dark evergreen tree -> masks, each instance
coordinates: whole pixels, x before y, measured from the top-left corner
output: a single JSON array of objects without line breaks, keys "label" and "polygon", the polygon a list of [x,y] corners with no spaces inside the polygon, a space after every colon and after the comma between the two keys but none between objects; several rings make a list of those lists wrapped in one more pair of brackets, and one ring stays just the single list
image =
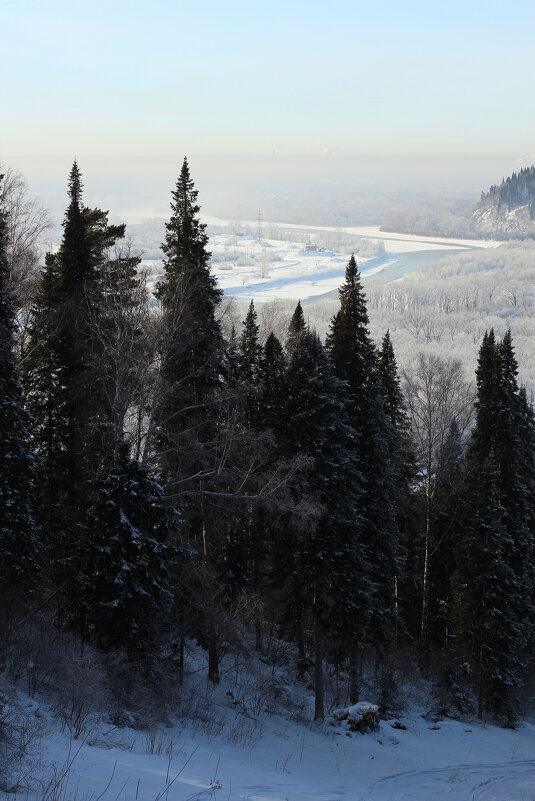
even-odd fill
[{"label": "dark evergreen tree", "polygon": [[38,517],[48,540],[54,528],[59,530],[67,504],[68,491],[67,480],[64,468],[64,454],[67,438],[67,425],[65,411],[65,392],[58,360],[60,333],[61,300],[58,285],[57,265],[55,258],[48,253],[33,311],[33,318],[30,329],[30,345],[23,364],[23,378],[27,400],[33,414],[33,442],[37,457],[38,497]]},{"label": "dark evergreen tree", "polygon": [[389,417],[392,424],[400,431],[407,430],[408,426],[407,418],[395,355],[389,332],[388,330],[384,335],[380,351],[378,354],[377,366],[381,382],[384,410]]},{"label": "dark evergreen tree", "polygon": [[257,384],[262,350],[259,340],[259,327],[257,323],[257,314],[255,310],[253,301],[251,300],[243,325],[242,333],[240,337],[238,350],[239,354],[239,361],[240,365],[239,370],[241,381],[249,387],[253,387]]},{"label": "dark evergreen tree", "polygon": [[257,316],[252,299],[247,314],[243,323],[243,328],[238,347],[239,370],[238,374],[244,396],[244,405],[247,425],[253,424],[258,412],[258,383],[262,348],[259,342],[259,327],[257,323]]},{"label": "dark evergreen tree", "polygon": [[302,308],[301,301],[299,300],[292,316],[288,329],[288,333],[286,341],[286,349],[289,357],[290,357],[302,334],[306,331],[307,327]]},{"label": "dark evergreen tree", "polygon": [[172,602],[170,581],[177,568],[177,550],[171,543],[175,525],[173,510],[166,504],[163,490],[139,463],[128,458],[127,447],[123,446],[116,461],[94,485],[95,498],[87,514],[83,542],[76,555],[79,600],[78,623],[82,632],[105,649],[123,649],[150,662],[163,631],[171,629],[170,613]]},{"label": "dark evergreen tree", "polygon": [[514,707],[513,688],[522,682],[522,661],[533,632],[533,585],[532,572],[534,525],[533,489],[533,415],[516,383],[517,367],[509,331],[500,344],[491,332],[485,335],[481,346],[476,374],[477,382],[476,423],[468,448],[465,487],[465,516],[455,579],[457,632],[460,658],[477,680],[479,716],[489,711],[494,718],[511,719]]},{"label": "dark evergreen tree", "polygon": [[103,408],[101,362],[93,330],[102,295],[102,268],[106,249],[124,234],[124,226],[108,226],[106,212],[84,208],[82,204],[82,188],[80,172],[75,161],[69,179],[69,205],[65,214],[63,241],[57,254],[48,254],[32,316],[29,345],[24,362],[24,379],[28,404],[35,418],[34,439],[37,455],[41,490],[39,506],[41,519],[45,524],[48,535],[65,540],[64,534],[82,518],[88,498],[88,479],[96,476],[102,455],[95,447],[95,432],[106,412]]},{"label": "dark evergreen tree", "polygon": [[[185,158],[171,201],[172,216],[166,226],[167,232],[163,246],[165,275],[157,291],[164,311],[164,328],[162,340],[161,394],[158,412],[158,436],[157,449],[164,479],[169,491],[173,492],[175,483],[206,470],[208,461],[214,460],[214,421],[216,416],[213,404],[223,369],[223,340],[216,313],[222,294],[210,272],[205,226],[199,219],[198,193],[191,179],[188,164]],[[197,529],[204,524],[197,515]]]},{"label": "dark evergreen tree", "polygon": [[170,221],[166,224],[166,236],[163,245],[165,275],[156,292],[162,304],[163,316],[160,381],[157,393],[155,452],[166,493],[179,507],[183,519],[181,538],[198,553],[194,573],[202,578],[203,588],[196,593],[207,600],[198,617],[202,623],[196,634],[208,649],[209,679],[218,681],[218,622],[221,618],[219,574],[220,562],[225,549],[225,528],[221,512],[210,500],[210,491],[230,492],[227,483],[222,490],[222,462],[227,464],[231,459],[227,451],[228,443],[225,433],[234,418],[233,410],[221,402],[220,390],[226,366],[224,343],[216,313],[222,294],[210,272],[205,226],[199,219],[198,193],[190,176],[188,163],[185,158],[172,196]]},{"label": "dark evergreen tree", "polygon": [[353,454],[355,434],[347,418],[344,385],[335,377],[330,359],[315,333],[303,332],[291,353],[283,391],[283,413],[280,419],[280,430],[290,454],[300,453],[314,462],[306,477],[303,489],[317,503],[317,521],[302,531],[294,530],[293,541],[286,544],[286,560],[299,577],[299,588],[312,612],[314,626],[315,660],[316,717],[323,717],[323,684],[322,663],[328,647],[343,638],[348,641],[362,636],[368,591],[366,559],[360,531],[359,502],[362,490]]},{"label": "dark evergreen tree", "polygon": [[239,365],[238,342],[238,337],[235,325],[232,324],[229,338],[226,344],[223,363],[224,373],[228,386],[234,388],[239,382]]},{"label": "dark evergreen tree", "polygon": [[363,493],[359,505],[362,522],[362,533],[369,550],[371,590],[368,640],[375,646],[379,661],[394,631],[395,611],[395,577],[399,573],[398,554],[398,536],[396,522],[396,490],[389,448],[393,438],[392,427],[383,407],[383,392],[379,375],[376,352],[368,331],[368,317],[365,299],[355,259],[353,255],[346,268],[345,281],[339,291],[340,308],[331,322],[327,343],[338,377],[347,383],[347,388],[351,423],[356,431],[355,458],[357,468],[362,475]]},{"label": "dark evergreen tree", "polygon": [[511,567],[508,553],[513,545],[503,525],[504,511],[499,499],[499,473],[492,450],[484,464],[478,471],[477,480],[469,479],[466,499],[469,515],[458,549],[457,568],[455,576],[457,648],[463,666],[473,678],[477,694],[479,718],[483,717],[484,712],[489,712],[495,720],[502,715],[509,720],[513,715],[513,688],[519,686],[521,673],[520,649],[522,641],[520,624],[516,617],[514,600],[518,592],[515,575]]},{"label": "dark evergreen tree", "polygon": [[6,244],[7,222],[6,215],[0,207],[0,603],[5,604],[16,596],[17,603],[22,600],[21,594],[37,582],[36,542],[32,512],[33,459],[29,449],[29,436],[30,418],[23,406],[21,388],[18,378],[14,347],[15,314],[12,299],[8,290],[9,268],[6,259]]},{"label": "dark evergreen tree", "polygon": [[339,290],[340,308],[332,320],[326,343],[336,368],[337,375],[348,383],[355,415],[362,414],[368,385],[373,382],[375,369],[375,358],[374,347],[369,336],[368,327],[369,323],[365,298],[355,257],[351,256],[346,268],[345,281]]},{"label": "dark evergreen tree", "polygon": [[259,425],[264,430],[277,430],[280,426],[280,420],[282,399],[281,395],[286,367],[286,361],[282,345],[272,331],[266,340],[260,361],[259,380]]}]

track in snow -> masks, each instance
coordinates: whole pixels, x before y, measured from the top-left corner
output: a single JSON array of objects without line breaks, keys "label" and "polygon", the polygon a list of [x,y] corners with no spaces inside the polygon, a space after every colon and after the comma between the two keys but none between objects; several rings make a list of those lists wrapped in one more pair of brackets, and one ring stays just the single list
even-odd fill
[{"label": "track in snow", "polygon": [[442,768],[409,771],[391,775],[377,781],[360,797],[359,801],[414,801],[419,798],[428,801],[496,801],[535,801],[535,760],[520,760],[501,763],[483,764],[479,763],[449,766]]}]

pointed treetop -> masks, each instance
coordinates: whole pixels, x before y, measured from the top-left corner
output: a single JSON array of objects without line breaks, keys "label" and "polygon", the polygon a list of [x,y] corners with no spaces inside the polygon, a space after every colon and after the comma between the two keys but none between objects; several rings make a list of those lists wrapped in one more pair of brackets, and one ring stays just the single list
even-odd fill
[{"label": "pointed treetop", "polygon": [[299,300],[293,314],[289,325],[288,332],[290,337],[295,337],[300,335],[306,328],[306,324],[302,307],[300,300]]},{"label": "pointed treetop", "polygon": [[280,341],[272,331],[271,331],[265,342],[261,357],[261,368],[262,378],[268,392],[274,393],[278,392],[280,382],[286,366],[286,361],[283,348]]},{"label": "pointed treetop", "polygon": [[300,300],[299,300],[292,317],[288,329],[288,334],[286,342],[286,347],[289,355],[291,355],[297,343],[307,328]]},{"label": "pointed treetop", "polygon": [[339,288],[339,295],[342,314],[348,315],[353,319],[355,324],[368,324],[368,316],[366,307],[365,296],[363,291],[357,264],[353,253],[346,267],[344,284]]},{"label": "pointed treetop", "polygon": [[281,343],[274,333],[275,332],[271,331],[266,340],[264,348],[265,359],[280,358],[284,361],[284,355]]},{"label": "pointed treetop", "polygon": [[479,390],[481,390],[484,384],[493,383],[496,367],[497,353],[497,349],[494,331],[491,327],[490,331],[485,331],[480,348],[478,356],[478,363],[476,371],[476,379]]},{"label": "pointed treetop", "polygon": [[499,355],[501,366],[503,380],[511,389],[515,395],[518,390],[517,378],[518,370],[518,363],[515,356],[510,327],[505,334],[499,347]]},{"label": "pointed treetop", "polygon": [[359,276],[357,263],[354,254],[352,254],[348,263],[346,267],[345,276],[346,281],[352,281],[356,280]]},{"label": "pointed treetop", "polygon": [[381,348],[378,354],[377,364],[379,376],[381,384],[384,407],[391,421],[395,425],[401,425],[405,422],[404,409],[404,401],[400,383],[395,354],[388,329],[383,338]]},{"label": "pointed treetop", "polygon": [[375,355],[375,348],[370,338],[368,328],[369,320],[366,305],[366,299],[361,284],[356,261],[353,254],[347,264],[344,284],[339,288],[340,308],[332,319],[326,341],[327,346],[335,365],[338,377],[350,382],[351,392],[363,398],[363,393],[367,393],[367,384],[374,369]]},{"label": "pointed treetop", "polygon": [[389,329],[385,333],[382,341],[381,352],[384,357],[392,358],[393,356],[395,360],[394,352],[390,336]]},{"label": "pointed treetop", "polygon": [[394,351],[389,332],[389,330],[387,330],[383,338],[380,351],[378,355],[379,359],[379,367],[381,372],[397,372],[397,364]]},{"label": "pointed treetop", "polygon": [[240,377],[247,383],[253,383],[256,381],[258,374],[262,349],[259,343],[259,327],[257,323],[257,314],[255,310],[253,300],[251,300],[246,317],[243,322],[243,328],[239,343]]},{"label": "pointed treetop", "polygon": [[71,202],[70,205],[76,205],[79,209],[81,206],[82,189],[83,187],[81,174],[75,158],[69,176],[68,186],[69,188],[68,194]]},{"label": "pointed treetop", "polygon": [[[166,257],[164,264],[167,275],[186,275],[199,269],[208,271],[208,264],[211,254],[207,251],[208,237],[205,232],[206,225],[199,220],[200,207],[197,202],[198,194],[190,175],[187,159],[184,158],[180,174],[177,180],[175,188],[171,194],[171,209],[172,213],[170,219],[166,224],[166,234],[162,249]],[[167,292],[162,288],[158,295],[163,299]]]}]

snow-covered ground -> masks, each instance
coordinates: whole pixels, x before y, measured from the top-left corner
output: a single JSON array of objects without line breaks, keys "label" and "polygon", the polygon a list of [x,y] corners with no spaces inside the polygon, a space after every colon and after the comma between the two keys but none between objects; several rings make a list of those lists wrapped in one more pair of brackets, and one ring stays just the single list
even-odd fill
[{"label": "snow-covered ground", "polygon": [[[193,643],[188,649],[186,684],[179,692],[170,685],[167,709],[152,712],[149,703],[143,729],[128,709],[111,717],[102,703],[83,718],[78,740],[68,736],[78,719],[72,717],[74,707],[68,697],[41,693],[30,699],[19,690],[18,703],[35,723],[35,737],[29,748],[25,770],[19,771],[19,789],[0,794],[1,801],[447,801],[531,801],[535,798],[535,724],[523,723],[516,731],[483,724],[468,717],[458,720],[423,717],[433,703],[428,686],[416,678],[398,678],[403,711],[380,723],[379,731],[366,734],[352,732],[333,714],[323,722],[312,723],[314,703],[311,688],[295,681],[290,661],[272,664],[254,655],[230,654],[223,659],[221,684],[215,687],[206,680],[206,655]],[[367,694],[374,695],[373,682],[365,682]]]},{"label": "snow-covered ground", "polygon": [[[203,730],[179,722],[148,733],[102,724],[83,740],[71,740],[54,726],[41,738],[39,754],[42,764],[56,763],[56,776],[66,775],[53,797],[65,801],[136,801],[194,801],[366,801],[531,801],[535,796],[535,727],[527,723],[514,732],[469,721],[428,722],[416,711],[401,717],[402,730],[394,720],[382,722],[379,732],[365,735],[347,732],[328,723],[306,725],[265,713],[255,721],[254,713],[238,714],[216,703],[213,727],[208,720]],[[3,796],[11,801],[47,801],[43,789],[33,792],[21,791]],[[40,769],[34,768],[33,782],[39,779]],[[42,772],[50,777],[50,767]]]},{"label": "snow-covered ground", "polygon": [[[494,247],[501,243],[490,241],[452,240],[381,232],[377,226],[339,228],[263,222],[259,233],[258,224],[253,221],[238,223],[207,216],[203,220],[222,232],[210,235],[209,247],[212,253],[212,272],[226,295],[245,301],[254,300],[255,304],[278,300],[304,300],[324,295],[335,290],[343,283],[348,254],[316,244],[332,238],[343,237],[352,239],[360,270],[364,279],[377,275],[398,277],[426,266],[447,253],[479,248]],[[161,260],[143,262],[154,282],[161,273]],[[269,238],[276,230],[277,238]]]}]

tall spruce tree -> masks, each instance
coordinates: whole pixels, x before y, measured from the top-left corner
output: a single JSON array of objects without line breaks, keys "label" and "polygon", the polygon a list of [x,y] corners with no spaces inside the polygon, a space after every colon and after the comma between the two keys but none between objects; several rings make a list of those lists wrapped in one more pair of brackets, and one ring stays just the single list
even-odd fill
[{"label": "tall spruce tree", "polygon": [[49,535],[64,539],[65,532],[77,524],[83,515],[88,498],[87,480],[96,476],[102,455],[96,448],[95,433],[105,413],[103,409],[101,363],[93,329],[94,322],[98,317],[103,288],[102,269],[106,250],[124,235],[124,226],[108,226],[106,213],[98,209],[91,210],[83,206],[81,174],[75,161],[69,177],[69,203],[63,223],[64,232],[61,247],[56,254],[48,254],[32,316],[29,345],[24,364],[24,379],[28,405],[35,418],[34,439],[38,460],[41,491],[39,506],[41,518]]},{"label": "tall spruce tree", "polygon": [[356,433],[354,456],[357,468],[362,476],[363,491],[358,507],[362,518],[362,533],[370,553],[370,576],[371,588],[368,639],[375,646],[378,662],[382,659],[386,648],[394,632],[395,610],[395,576],[399,573],[398,556],[398,537],[396,521],[396,496],[390,449],[393,438],[391,422],[385,412],[376,352],[368,331],[368,317],[365,298],[355,258],[351,256],[346,268],[345,281],[339,291],[340,308],[332,320],[326,343],[335,367],[337,377],[346,382],[351,423]]},{"label": "tall spruce tree", "polygon": [[57,253],[48,254],[32,315],[29,345],[24,361],[24,379],[28,405],[34,416],[33,439],[37,460],[38,488],[37,510],[47,553],[47,578],[61,591],[59,612],[63,622],[70,622],[79,615],[82,602],[78,572],[80,554],[87,546],[87,530],[84,525],[87,510],[93,499],[93,483],[108,457],[107,450],[114,449],[112,411],[101,335],[105,324],[103,312],[103,299],[110,296],[109,274],[111,261],[108,253],[117,240],[124,236],[125,225],[108,225],[107,212],[83,207],[81,174],[75,161],[69,177],[69,204],[64,217],[62,243]]},{"label": "tall spruce tree", "polygon": [[257,416],[258,410],[258,386],[260,365],[262,350],[259,340],[259,327],[257,321],[257,314],[255,310],[253,301],[251,300],[246,317],[243,322],[243,327],[238,347],[239,370],[238,374],[244,395],[244,401],[246,420],[249,425],[253,424]]},{"label": "tall spruce tree", "polygon": [[533,631],[533,586],[532,571],[534,526],[533,489],[533,416],[516,382],[517,366],[509,331],[501,342],[497,342],[492,329],[482,340],[476,374],[477,384],[476,423],[468,448],[465,487],[465,516],[455,579],[457,633],[460,657],[476,681],[479,716],[489,712],[496,719],[511,720],[514,714],[514,688],[522,682],[522,661]]},{"label": "tall spruce tree", "polygon": [[[208,462],[214,459],[214,422],[216,415],[213,404],[221,378],[223,358],[223,340],[216,313],[222,294],[210,272],[205,225],[199,219],[198,193],[190,176],[188,163],[185,158],[172,196],[170,221],[166,224],[166,236],[163,246],[165,275],[156,292],[163,309],[162,363],[161,372],[162,384],[159,403],[157,448],[163,479],[171,493],[177,483],[206,470]],[[197,527],[204,525],[198,517]]]},{"label": "tall spruce tree", "polygon": [[[9,268],[6,257],[7,216],[0,207],[0,604],[4,605],[16,596],[19,603],[29,587],[37,582],[36,542],[32,512],[33,458],[29,449],[29,436],[30,418],[23,406],[22,391],[18,378],[14,346],[15,315],[13,302],[8,290]],[[0,190],[3,177],[0,175]]]},{"label": "tall spruce tree", "polygon": [[271,331],[266,340],[261,356],[259,374],[259,424],[262,429],[276,430],[280,424],[281,404],[281,393],[286,367],[286,360],[283,347],[275,334]]},{"label": "tall spruce tree", "polygon": [[289,357],[290,357],[300,338],[307,328],[301,303],[299,299],[289,324],[286,342],[286,350]]},{"label": "tall spruce tree", "polygon": [[521,633],[514,609],[514,600],[518,592],[516,577],[512,569],[508,553],[512,546],[503,524],[504,512],[499,496],[499,472],[492,449],[477,473],[477,480],[474,475],[468,479],[466,496],[467,520],[458,546],[457,569],[454,578],[456,598],[455,610],[457,649],[462,665],[473,678],[476,692],[479,718],[488,712],[496,721],[500,715],[510,721],[514,716],[512,691],[521,684]]},{"label": "tall spruce tree", "polygon": [[222,294],[210,272],[205,225],[199,219],[198,193],[190,176],[188,162],[185,158],[171,199],[171,213],[163,246],[165,275],[156,292],[162,306],[161,368],[156,407],[156,432],[154,448],[166,494],[178,507],[182,516],[181,537],[197,553],[196,572],[203,585],[195,595],[208,601],[197,608],[198,625],[195,634],[208,648],[208,673],[211,681],[218,682],[220,601],[218,563],[224,547],[224,528],[221,524],[221,514],[209,500],[208,492],[218,486],[221,457],[219,433],[220,423],[220,388],[225,369],[224,341],[216,314]]},{"label": "tall spruce tree", "polygon": [[313,461],[312,469],[306,475],[303,489],[317,503],[317,520],[301,532],[294,529],[292,542],[287,543],[286,561],[298,577],[299,590],[311,611],[314,626],[316,718],[323,718],[323,660],[329,648],[342,638],[346,642],[362,636],[368,589],[365,549],[360,534],[361,521],[358,510],[361,486],[353,455],[355,433],[348,420],[344,385],[335,376],[331,362],[316,333],[304,331],[297,341],[290,357],[283,389],[283,413],[280,419],[280,433],[290,454],[300,453]]},{"label": "tall spruce tree", "polygon": [[257,322],[257,315],[252,299],[243,323],[243,327],[239,342],[240,378],[246,384],[252,387],[257,383],[262,349],[259,340],[259,326]]}]

